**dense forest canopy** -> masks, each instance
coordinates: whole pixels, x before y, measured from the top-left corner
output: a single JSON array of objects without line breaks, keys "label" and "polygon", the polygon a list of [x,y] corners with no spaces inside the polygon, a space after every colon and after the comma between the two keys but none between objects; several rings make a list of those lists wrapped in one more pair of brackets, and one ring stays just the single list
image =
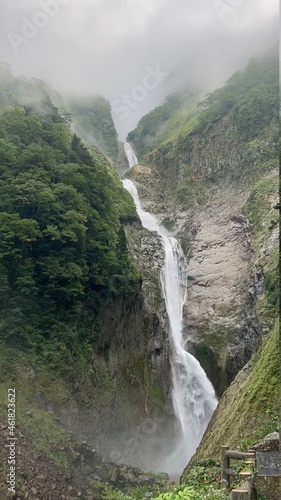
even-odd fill
[{"label": "dense forest canopy", "polygon": [[1,272],[0,299],[1,337],[10,343],[46,352],[44,345],[49,342],[51,351],[67,348],[73,350],[84,342],[88,345],[99,335],[98,318],[102,310],[120,297],[133,296],[139,291],[140,274],[128,255],[122,222],[137,218],[134,205],[128,193],[123,188],[111,164],[95,147],[90,152],[78,136],[72,133],[46,92],[41,82],[15,78],[8,66],[1,64],[0,87],[0,260]]},{"label": "dense forest canopy", "polygon": [[73,116],[73,126],[78,135],[86,142],[97,147],[105,154],[110,157],[113,161],[117,162],[119,153],[117,133],[114,124],[111,113],[111,108],[110,103],[100,96],[80,98],[82,97],[74,97],[66,99],[66,106]]}]

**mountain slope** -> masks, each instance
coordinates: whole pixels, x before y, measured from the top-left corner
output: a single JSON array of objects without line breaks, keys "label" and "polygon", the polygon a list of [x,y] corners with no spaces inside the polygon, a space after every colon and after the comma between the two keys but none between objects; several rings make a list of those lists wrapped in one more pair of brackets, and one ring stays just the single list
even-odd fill
[{"label": "mountain slope", "polygon": [[[224,87],[207,96],[198,108],[198,115],[172,131],[170,140],[165,137],[154,142],[154,137],[162,125],[160,109],[146,116],[129,136],[139,156],[140,164],[127,174],[137,185],[143,204],[160,218],[163,222],[181,241],[188,258],[188,293],[184,321],[187,347],[200,361],[222,398],[198,449],[182,477],[182,486],[194,487],[193,496],[197,498],[214,494],[214,498],[228,498],[228,492],[219,491],[220,446],[226,445],[244,450],[253,445],[268,433],[279,430],[279,395],[278,296],[278,246],[279,238],[278,215],[278,189],[279,143],[278,104],[279,84],[277,51],[275,47],[263,57],[252,59],[244,71],[233,75]],[[274,484],[268,481],[268,485],[261,484],[265,498],[278,498]],[[151,142],[144,134],[144,124],[150,123]],[[153,116],[160,116],[159,126],[153,122]]]},{"label": "mountain slope", "polygon": [[138,124],[137,128],[129,133],[127,138],[129,142],[133,143],[135,148],[138,152],[139,159],[140,158],[164,142],[172,141],[174,136],[176,140],[180,130],[184,131],[190,126],[190,122],[195,124],[199,112],[196,108],[199,98],[199,96],[186,90],[167,97],[164,104],[156,108],[142,118]]},{"label": "mountain slope", "polygon": [[[276,315],[276,299],[273,290],[271,267],[276,268],[276,247],[278,238],[277,213],[274,208],[278,199],[278,58],[275,48],[260,59],[252,59],[244,72],[235,74],[223,87],[207,97],[200,105],[200,114],[173,133],[173,138],[151,147],[151,151],[139,158],[140,165],[133,168],[128,175],[136,182],[143,202],[150,211],[158,214],[165,224],[180,238],[189,260],[189,274],[188,297],[185,313],[186,340],[188,349],[199,359],[220,395],[258,347],[261,335],[268,333],[272,325],[269,315],[261,305],[265,295],[270,295]],[[146,145],[140,124],[131,135],[138,155]],[[263,221],[259,221],[263,229],[263,249],[254,242],[258,212]]]},{"label": "mountain slope", "polygon": [[110,104],[101,96],[97,96],[90,98],[67,98],[66,101],[68,109],[73,116],[73,126],[76,132],[86,143],[98,147],[101,151],[115,162],[118,160],[119,151],[117,135],[112,118]]},{"label": "mountain slope", "polygon": [[2,324],[5,339],[15,343],[19,339],[28,346],[38,343],[38,335],[49,342],[57,330],[63,345],[69,336],[83,339],[87,342],[95,337],[96,319],[106,304],[111,304],[119,297],[138,292],[140,275],[127,255],[122,221],[130,217],[137,219],[134,205],[106,160],[97,150],[90,154],[77,136],[72,134],[52,105],[48,108],[48,102],[41,115],[23,106],[15,106],[4,111],[0,116],[1,142],[1,254],[3,307],[7,319]]}]

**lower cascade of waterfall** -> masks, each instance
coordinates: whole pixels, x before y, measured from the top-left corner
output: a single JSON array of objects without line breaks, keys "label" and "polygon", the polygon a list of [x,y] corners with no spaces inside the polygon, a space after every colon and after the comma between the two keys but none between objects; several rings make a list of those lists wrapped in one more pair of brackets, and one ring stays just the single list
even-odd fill
[{"label": "lower cascade of waterfall", "polygon": [[170,360],[172,375],[172,399],[175,414],[180,424],[181,434],[178,446],[175,451],[175,462],[182,462],[183,468],[195,451],[200,442],[206,428],[217,405],[217,401],[214,389],[199,362],[189,353],[185,350],[182,332],[183,320],[183,309],[186,299],[186,259],[178,242],[174,237],[164,236],[163,243],[165,254],[165,260],[161,275],[161,280],[170,326]]},{"label": "lower cascade of waterfall", "polygon": [[[167,463],[163,465],[168,472],[180,472],[187,464],[200,442],[217,404],[214,388],[205,373],[199,362],[189,353],[185,350],[182,332],[183,326],[183,307],[186,301],[187,281],[187,263],[179,242],[173,237],[169,235],[166,229],[160,225],[155,217],[142,209],[136,187],[130,180],[124,179],[123,184],[133,197],[138,213],[144,227],[150,231],[156,231],[161,236],[165,257],[164,265],[161,274],[161,282],[169,320],[170,332],[169,344],[170,348],[170,360],[172,376],[172,399],[174,411],[179,425],[179,430],[175,446],[168,458]],[[174,470],[170,465],[174,464]]]}]

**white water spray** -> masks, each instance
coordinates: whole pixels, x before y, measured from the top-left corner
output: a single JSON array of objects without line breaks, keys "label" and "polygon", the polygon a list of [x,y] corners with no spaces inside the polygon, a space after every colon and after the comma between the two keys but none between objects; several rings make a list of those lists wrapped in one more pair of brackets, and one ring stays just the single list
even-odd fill
[{"label": "white water spray", "polygon": [[168,472],[178,473],[185,467],[199,444],[205,430],[217,405],[217,401],[214,389],[207,377],[199,362],[185,350],[182,331],[183,327],[183,307],[186,301],[187,281],[186,271],[187,267],[186,259],[180,246],[176,239],[168,235],[167,231],[160,225],[155,217],[142,209],[137,190],[134,184],[130,180],[124,179],[123,184],[133,197],[138,213],[144,227],[151,231],[156,231],[162,238],[162,242],[165,254],[165,260],[161,275],[161,282],[170,324],[170,358],[173,384],[172,391],[172,399],[175,414],[179,423],[179,433],[177,441],[169,459],[165,465]]},{"label": "white water spray", "polygon": [[125,142],[124,147],[126,155],[128,160],[129,166],[131,168],[138,163],[137,157],[136,156],[131,146],[128,142]]},{"label": "white water spray", "polygon": [[164,236],[163,243],[165,254],[165,262],[161,274],[161,280],[170,326],[170,348],[171,354],[170,358],[173,384],[172,391],[172,398],[175,414],[180,424],[181,432],[173,454],[172,459],[177,467],[184,467],[196,450],[217,405],[217,401],[214,389],[198,361],[190,353],[186,352],[182,333],[183,325],[183,309],[186,299],[186,266],[186,261],[182,249],[175,238]]}]

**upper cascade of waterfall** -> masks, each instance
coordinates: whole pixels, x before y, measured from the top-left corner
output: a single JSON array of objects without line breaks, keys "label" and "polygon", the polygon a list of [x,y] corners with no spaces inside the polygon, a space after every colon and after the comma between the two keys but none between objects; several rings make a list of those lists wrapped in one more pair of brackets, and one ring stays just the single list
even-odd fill
[{"label": "upper cascade of waterfall", "polygon": [[170,359],[173,385],[172,390],[173,409],[179,425],[179,432],[177,441],[165,466],[167,471],[177,473],[184,468],[196,450],[217,405],[217,401],[214,389],[206,374],[198,361],[189,353],[185,349],[185,340],[183,334],[183,308],[186,301],[187,285],[187,263],[179,242],[174,237],[170,236],[167,230],[157,221],[156,217],[142,209],[136,186],[131,180],[125,179],[123,184],[133,197],[138,213],[144,227],[150,231],[156,231],[162,238],[162,243],[165,255],[165,260],[161,275],[161,281],[163,293],[165,300],[167,313],[169,318],[170,334],[169,340],[170,348]]},{"label": "upper cascade of waterfall", "polygon": [[160,225],[155,216],[147,212],[142,209],[137,189],[131,180],[125,178],[122,182],[124,186],[131,195],[135,203],[137,210],[139,216],[142,222],[143,227],[144,227],[150,231],[156,231],[160,236],[164,236],[168,234],[168,233],[164,227]]},{"label": "upper cascade of waterfall", "polygon": [[129,168],[131,168],[135,165],[138,164],[138,160],[134,151],[130,144],[127,142],[124,143],[124,148],[129,165]]}]

